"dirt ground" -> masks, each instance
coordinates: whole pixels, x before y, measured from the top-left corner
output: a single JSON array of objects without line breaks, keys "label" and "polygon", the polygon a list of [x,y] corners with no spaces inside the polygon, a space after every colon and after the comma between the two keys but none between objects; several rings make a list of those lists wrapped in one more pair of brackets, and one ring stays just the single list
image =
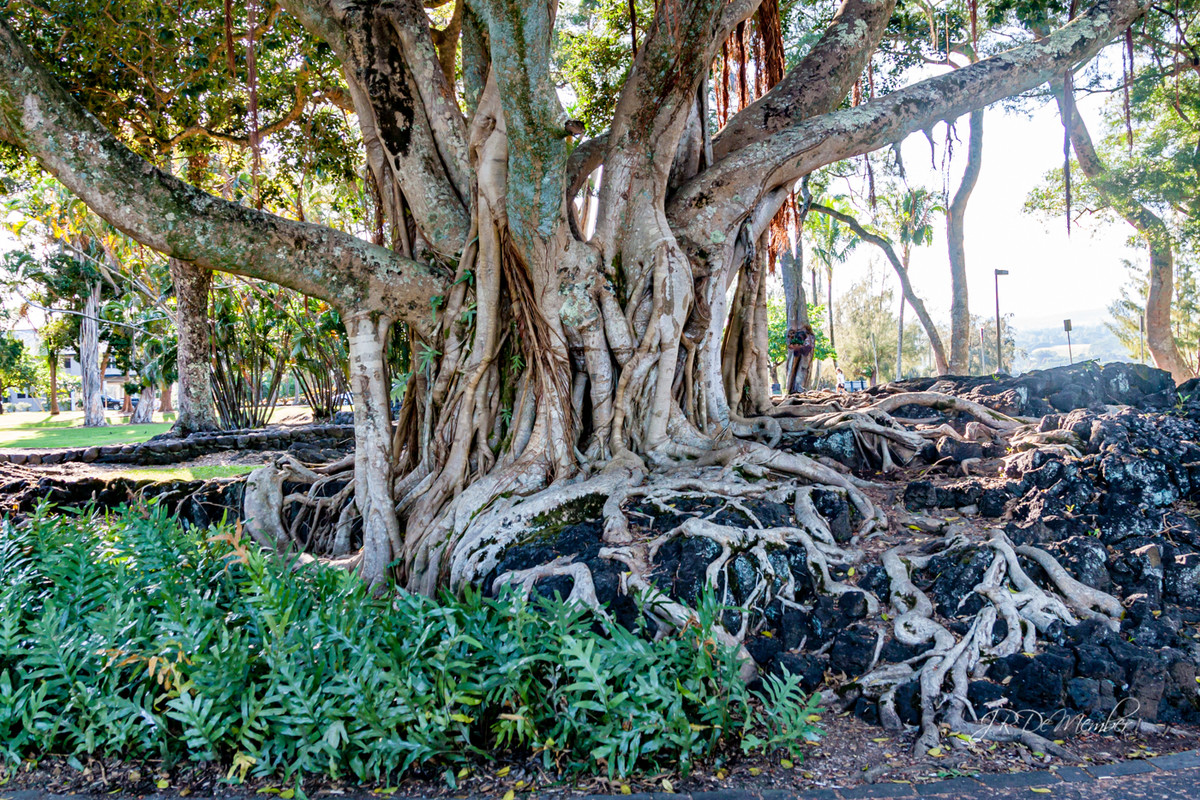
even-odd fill
[{"label": "dirt ground", "polygon": [[[1033,754],[1021,745],[975,743],[949,737],[944,751],[935,757],[913,758],[910,749],[916,735],[893,736],[846,713],[822,719],[825,736],[807,748],[802,760],[781,753],[773,757],[745,757],[735,753],[724,754],[698,767],[686,778],[668,771],[629,781],[592,778],[566,782],[543,770],[539,761],[502,758],[470,768],[451,789],[439,774],[408,779],[390,785],[361,785],[318,778],[305,780],[300,787],[307,796],[364,793],[403,797],[505,797],[509,791],[520,797],[571,798],[582,794],[774,789],[797,791],[887,782],[922,783],[975,774],[1022,772],[1072,766],[1071,762]],[[179,794],[252,796],[295,791],[295,785],[249,778],[243,785],[227,782],[225,773],[216,765],[182,765],[165,771],[160,761],[134,764],[95,760],[85,763],[49,758],[36,765],[27,763],[8,776],[2,790],[36,789],[53,793],[120,793],[144,795],[169,790]],[[1200,729],[1178,728],[1159,735],[1127,734],[1090,734],[1069,740],[1066,745],[1088,766],[1179,752],[1200,746]]]}]

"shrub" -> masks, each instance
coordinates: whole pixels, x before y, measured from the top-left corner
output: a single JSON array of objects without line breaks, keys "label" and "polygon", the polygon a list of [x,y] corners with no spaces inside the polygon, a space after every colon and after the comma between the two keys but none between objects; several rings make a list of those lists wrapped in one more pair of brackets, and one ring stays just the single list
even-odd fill
[{"label": "shrub", "polygon": [[49,752],[141,759],[220,761],[233,777],[323,773],[335,778],[382,781],[418,769],[442,771],[450,784],[462,764],[498,753],[533,754],[551,771],[627,774],[636,769],[688,768],[723,745],[795,749],[815,732],[805,720],[815,701],[802,697],[793,680],[769,684],[773,721],[762,726],[764,711],[739,680],[737,656],[710,636],[715,603],[704,602],[699,625],[657,642],[561,602],[482,598],[478,593],[437,600],[406,594],[375,600],[356,577],[336,569],[283,563],[246,545],[232,526],[186,531],[160,510],[66,517],[43,507],[26,522],[0,526],[0,751],[9,762]]}]

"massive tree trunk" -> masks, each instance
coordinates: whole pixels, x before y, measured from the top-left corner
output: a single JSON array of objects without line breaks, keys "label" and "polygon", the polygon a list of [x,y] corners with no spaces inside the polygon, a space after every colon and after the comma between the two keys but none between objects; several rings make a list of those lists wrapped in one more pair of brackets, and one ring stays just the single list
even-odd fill
[{"label": "massive tree trunk", "polygon": [[869,231],[852,215],[818,204],[813,204],[810,210],[828,215],[846,224],[859,238],[880,248],[896,273],[900,283],[903,298],[916,314],[930,342],[937,374],[947,374],[948,368],[944,345],[934,321],[921,299],[916,293],[909,278],[907,265],[896,252],[890,242],[878,235]]},{"label": "massive tree trunk", "polygon": [[107,425],[103,394],[103,368],[100,357],[98,320],[101,289],[101,285],[98,280],[90,287],[80,327],[80,356],[85,427],[102,427]]},{"label": "massive tree trunk", "polygon": [[[205,271],[222,270],[278,283],[329,301],[347,322],[355,403],[356,453],[340,506],[304,539],[307,547],[344,552],[362,527],[361,572],[380,589],[390,576],[421,593],[482,580],[533,524],[569,502],[606,497],[605,558],[623,563],[627,591],[658,602],[649,578],[653,549],[631,531],[620,500],[708,465],[835,486],[850,498],[868,527],[879,521],[873,505],[845,476],[801,455],[774,449],[785,426],[766,399],[764,233],[799,179],[824,165],[881,148],[936,123],[1031,88],[1090,57],[1142,12],[1141,0],[1103,0],[1053,35],[849,109],[836,110],[883,35],[893,4],[846,0],[829,30],[779,85],[734,117],[706,147],[704,126],[687,123],[707,93],[710,65],[732,30],[756,11],[755,0],[694,0],[661,4],[638,49],[608,132],[567,151],[575,126],[557,100],[551,66],[555,4],[468,0],[462,23],[465,114],[459,109],[419,1],[342,3],[329,0],[284,0],[283,5],[341,58],[354,99],[372,173],[383,194],[397,249],[384,249],[331,229],[291,221],[209,197],[133,155],[44,73],[6,27],[0,26],[0,137],[28,151],[102,216],[141,242]],[[247,490],[248,529],[272,547],[299,546],[278,518],[284,483],[328,483],[303,464],[281,464],[256,473]],[[394,323],[401,323],[416,365],[396,424],[390,419],[384,345]],[[575,191],[601,166],[593,236],[582,242],[570,214]],[[675,606],[662,619],[686,625],[687,613]],[[725,332],[732,313],[746,328]],[[180,375],[187,372],[181,330]],[[582,576],[571,595],[587,595]],[[676,159],[682,149],[706,157]]]},{"label": "massive tree trunk", "polygon": [[959,187],[946,213],[947,235],[951,277],[951,353],[949,370],[952,374],[963,375],[969,374],[969,350],[971,337],[965,247],[965,214],[969,199],[977,183],[982,164],[984,110],[978,109],[969,114],[969,140],[967,162]]},{"label": "massive tree trunk", "polygon": [[1081,170],[1102,198],[1135,229],[1148,248],[1150,257],[1149,286],[1146,308],[1146,341],[1157,367],[1170,372],[1176,382],[1181,383],[1195,376],[1196,372],[1183,357],[1176,343],[1171,316],[1171,307],[1174,289],[1173,246],[1168,228],[1160,217],[1111,180],[1107,168],[1095,148],[1086,126],[1071,100],[1068,107],[1067,90],[1059,80],[1053,86],[1061,115],[1068,128],[1071,143]]},{"label": "massive tree trunk", "polygon": [[[179,378],[178,414],[172,429],[183,435],[199,431],[215,430],[219,427],[217,422],[210,375],[210,329],[208,313],[208,301],[212,278],[210,271],[198,268],[180,259],[172,258],[168,263],[176,295],[177,347],[177,371]],[[167,409],[169,387],[164,390],[163,412]]]}]

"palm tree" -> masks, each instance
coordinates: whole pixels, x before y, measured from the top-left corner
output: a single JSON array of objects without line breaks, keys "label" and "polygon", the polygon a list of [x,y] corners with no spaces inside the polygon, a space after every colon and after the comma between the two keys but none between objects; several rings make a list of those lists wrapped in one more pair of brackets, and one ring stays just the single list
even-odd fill
[{"label": "palm tree", "polygon": [[[816,261],[823,265],[826,275],[827,305],[826,313],[829,324],[829,348],[835,352],[834,361],[836,367],[836,344],[834,326],[832,281],[834,265],[844,263],[861,240],[847,225],[835,218],[822,214],[809,215],[805,226],[808,232],[812,253]],[[839,210],[848,211],[849,205],[843,197],[833,197],[822,201],[822,205]],[[813,297],[815,302],[817,295],[817,269],[814,263],[813,272]]]},{"label": "palm tree", "polygon": [[[945,210],[937,195],[922,187],[917,187],[890,194],[883,198],[885,230],[894,231],[900,245],[900,262],[903,272],[907,275],[913,246],[929,246],[933,240],[933,219]],[[898,320],[898,339],[896,371],[896,379],[902,378],[902,366],[905,296],[901,293]]]}]

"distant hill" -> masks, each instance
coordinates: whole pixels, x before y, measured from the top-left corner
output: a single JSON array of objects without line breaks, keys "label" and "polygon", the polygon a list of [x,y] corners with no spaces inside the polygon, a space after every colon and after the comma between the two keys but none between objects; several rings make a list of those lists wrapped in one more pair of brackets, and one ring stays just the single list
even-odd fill
[{"label": "distant hill", "polygon": [[[1067,336],[1062,327],[1021,330],[1014,332],[1017,355],[1014,365],[1014,373],[1065,365],[1069,363]],[[1078,325],[1071,332],[1071,353],[1075,362],[1086,360],[1096,360],[1102,363],[1114,361],[1135,361],[1113,333],[1103,324]]]}]

